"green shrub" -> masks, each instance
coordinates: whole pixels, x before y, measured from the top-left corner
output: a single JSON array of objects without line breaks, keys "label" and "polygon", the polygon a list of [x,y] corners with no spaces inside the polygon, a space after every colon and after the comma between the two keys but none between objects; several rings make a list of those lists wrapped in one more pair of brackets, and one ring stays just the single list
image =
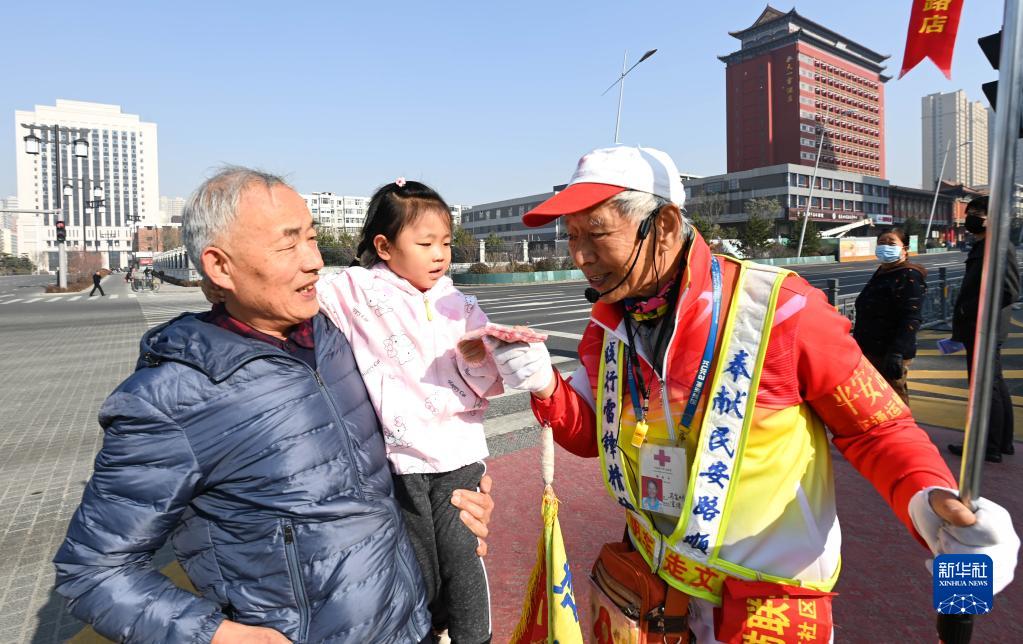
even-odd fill
[{"label": "green shrub", "polygon": [[487,274],[491,273],[491,268],[487,264],[478,262],[469,266],[469,267],[467,272],[471,274]]},{"label": "green shrub", "polygon": [[556,258],[541,258],[534,262],[535,271],[553,271],[560,270],[561,262]]}]

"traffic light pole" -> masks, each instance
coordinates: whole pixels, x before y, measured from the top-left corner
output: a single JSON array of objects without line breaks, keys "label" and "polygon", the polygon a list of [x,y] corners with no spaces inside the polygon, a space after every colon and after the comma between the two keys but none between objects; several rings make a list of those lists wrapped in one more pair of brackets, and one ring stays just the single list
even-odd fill
[{"label": "traffic light pole", "polygon": [[[987,217],[982,275],[968,400],[967,421],[964,434],[962,462],[959,479],[959,497],[971,510],[980,494],[981,475],[986,451],[987,431],[990,415],[993,381],[993,366],[997,357],[1002,287],[1008,259],[1010,216],[1014,185],[1015,155],[1020,130],[1023,78],[1023,14],[1020,0],[1005,0],[1003,25],[998,62],[999,76],[995,110],[995,125],[990,166],[990,192]],[[972,627],[972,615],[938,615],[938,636],[946,644],[970,642]]]},{"label": "traffic light pole", "polygon": [[1007,260],[1011,206],[1014,186],[1015,156],[1021,116],[1021,94],[1023,90],[1023,19],[1020,0],[1006,0],[999,63],[999,75],[991,165],[991,180],[982,276],[974,356],[962,466],[960,477],[960,497],[968,506],[979,494],[982,465],[986,447],[986,432],[981,430],[987,425],[990,411],[993,373],[989,366],[993,364],[997,350],[1002,287]]}]

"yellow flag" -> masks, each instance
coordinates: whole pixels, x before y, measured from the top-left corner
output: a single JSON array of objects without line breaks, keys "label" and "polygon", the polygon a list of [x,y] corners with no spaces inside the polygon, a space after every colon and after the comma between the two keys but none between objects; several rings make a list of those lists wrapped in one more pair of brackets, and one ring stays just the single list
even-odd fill
[{"label": "yellow flag", "polygon": [[537,557],[528,587],[520,621],[511,640],[512,644],[582,644],[583,640],[579,620],[579,613],[573,588],[573,582],[558,518],[558,501],[549,485],[544,492],[542,508],[544,527],[538,546]]}]

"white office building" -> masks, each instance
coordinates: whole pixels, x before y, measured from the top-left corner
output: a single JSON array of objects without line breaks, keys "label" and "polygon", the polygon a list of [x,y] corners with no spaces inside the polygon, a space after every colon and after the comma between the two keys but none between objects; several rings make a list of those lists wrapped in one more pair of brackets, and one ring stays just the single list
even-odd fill
[{"label": "white office building", "polygon": [[971,187],[988,183],[989,141],[989,109],[980,101],[970,102],[963,90],[949,93],[935,93],[922,98],[922,188],[933,189],[947,151],[948,156],[942,176],[944,180]]},{"label": "white office building", "polygon": [[549,241],[563,238],[565,232],[558,218],[545,226],[534,228],[526,227],[522,222],[522,215],[552,196],[565,186],[557,186],[550,192],[537,194],[481,204],[465,208],[461,216],[461,226],[479,241],[493,235],[506,242],[513,242],[525,240],[536,241]]},{"label": "white office building", "polygon": [[0,253],[16,256],[18,255],[17,230],[18,208],[18,201],[16,197],[11,196],[5,199],[0,198]]},{"label": "white office building", "polygon": [[449,206],[451,214],[453,226],[459,226],[462,224],[463,214],[471,210],[471,206],[456,204],[454,204]]},{"label": "white office building", "polygon": [[[62,212],[67,232],[67,251],[100,252],[104,267],[115,268],[129,265],[133,225],[156,225],[160,222],[158,168],[157,125],[141,121],[140,116],[122,113],[120,106],[58,99],[55,106],[36,106],[34,111],[15,111],[17,191],[21,209],[45,212],[20,214],[18,228],[19,251],[44,269],[56,270],[58,261],[54,226],[58,211]],[[102,188],[102,203],[98,203],[96,188]],[[61,168],[57,174],[57,139]],[[55,141],[54,126],[59,126],[59,136]]]},{"label": "white office building", "polygon": [[185,202],[185,198],[181,197],[175,197],[161,196],[159,210],[160,215],[159,222],[163,226],[176,225],[180,225]]}]

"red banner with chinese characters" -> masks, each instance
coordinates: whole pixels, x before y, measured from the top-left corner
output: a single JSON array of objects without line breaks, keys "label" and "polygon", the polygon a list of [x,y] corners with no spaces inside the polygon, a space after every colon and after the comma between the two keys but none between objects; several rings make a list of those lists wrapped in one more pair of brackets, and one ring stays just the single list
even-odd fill
[{"label": "red banner with chinese characters", "polygon": [[716,634],[717,640],[730,644],[826,644],[831,640],[832,622],[831,599],[834,593],[778,584],[745,581],[729,578],[725,583],[720,619]]},{"label": "red banner with chinese characters", "polygon": [[902,67],[899,78],[903,76],[925,58],[930,58],[947,78],[951,79],[951,63],[963,4],[963,0],[914,0],[911,12]]}]

